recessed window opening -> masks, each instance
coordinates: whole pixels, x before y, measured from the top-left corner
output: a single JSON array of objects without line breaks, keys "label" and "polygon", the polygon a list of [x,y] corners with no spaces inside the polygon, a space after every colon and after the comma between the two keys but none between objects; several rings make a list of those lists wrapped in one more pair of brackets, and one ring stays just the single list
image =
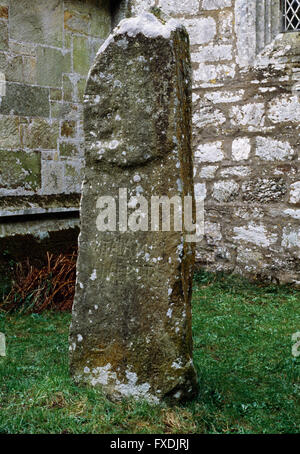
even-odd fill
[{"label": "recessed window opening", "polygon": [[283,0],[283,24],[284,32],[291,32],[300,31],[300,0]]}]

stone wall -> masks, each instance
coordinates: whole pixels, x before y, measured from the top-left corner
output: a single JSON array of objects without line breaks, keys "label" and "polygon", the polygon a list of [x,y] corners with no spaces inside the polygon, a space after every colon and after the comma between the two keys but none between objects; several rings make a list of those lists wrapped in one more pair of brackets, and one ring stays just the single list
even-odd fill
[{"label": "stone wall", "polygon": [[[298,92],[300,79],[299,65],[300,33],[282,33],[278,0],[123,0],[113,23],[126,15],[135,14],[149,8],[154,3],[172,16],[179,18],[186,26],[190,34],[191,48],[194,74],[194,145],[195,185],[197,194],[205,196],[206,233],[202,244],[198,245],[198,263],[212,270],[234,271],[251,276],[276,279],[282,282],[300,281],[299,245],[300,241],[299,108]],[[36,0],[0,0],[0,71],[4,72],[8,81],[6,97],[2,98],[0,109],[0,151],[2,160],[5,164],[0,171],[0,192],[2,206],[24,206],[24,196],[40,196],[39,200],[29,202],[35,206],[47,205],[72,206],[77,203],[68,194],[78,194],[80,189],[80,172],[82,165],[81,97],[88,68],[99,45],[109,32],[111,16],[108,3],[92,1],[68,1],[50,0],[44,3]],[[40,19],[38,25],[32,22],[32,10]]]},{"label": "stone wall", "polygon": [[[3,206],[5,198],[9,196],[19,196],[5,201],[12,207],[17,203],[20,196],[38,196],[71,194],[80,192],[83,163],[81,103],[87,74],[98,48],[111,30],[111,17],[109,0],[48,0],[44,2],[37,0],[0,0],[0,71],[6,75],[6,94],[0,103],[0,194]],[[60,197],[58,206],[64,205],[64,198]],[[45,202],[36,202],[37,207]]]},{"label": "stone wall", "polygon": [[[198,263],[212,270],[232,271],[256,277],[271,278],[284,282],[300,281],[300,226],[299,121],[300,107],[297,91],[300,78],[300,32],[281,34],[280,1],[258,0],[157,0],[155,5],[161,7],[169,14],[180,19],[189,30],[194,74],[193,98],[194,102],[193,128],[194,132],[194,166],[195,186],[197,194],[205,196],[206,217],[205,236],[202,244],[198,245]],[[134,11],[141,11],[152,2],[134,1]]]},{"label": "stone wall", "polygon": [[[111,30],[111,6],[109,0],[0,0],[0,192],[0,287],[3,276],[10,273],[10,263],[30,256],[32,260],[45,257],[46,252],[67,252],[76,245],[79,231],[78,210],[83,166],[82,100],[87,73],[98,49]],[[6,81],[4,88],[3,77]]]}]

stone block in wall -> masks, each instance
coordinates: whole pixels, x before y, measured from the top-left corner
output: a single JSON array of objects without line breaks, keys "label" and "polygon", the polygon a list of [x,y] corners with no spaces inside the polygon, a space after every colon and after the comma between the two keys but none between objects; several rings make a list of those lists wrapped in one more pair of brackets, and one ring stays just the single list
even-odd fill
[{"label": "stone block in wall", "polygon": [[290,189],[290,195],[289,202],[293,204],[300,204],[300,181],[291,184]]},{"label": "stone block in wall", "polygon": [[233,15],[231,11],[226,11],[226,10],[220,12],[218,17],[219,29],[219,33],[218,40],[221,42],[230,42],[232,41],[233,31],[233,26],[234,22]]},{"label": "stone block in wall", "polygon": [[196,19],[188,19],[184,20],[184,24],[189,34],[190,40],[190,45],[202,45],[211,42],[215,38],[216,34],[216,22],[213,17],[201,17]]},{"label": "stone block in wall", "polygon": [[283,228],[282,239],[282,246],[285,248],[298,250],[300,246],[300,228],[295,226],[289,225],[290,226],[286,226]]},{"label": "stone block in wall", "polygon": [[[201,179],[213,179],[215,176],[218,166],[201,166],[200,169],[197,167],[200,167],[196,165],[195,167],[194,178],[198,174]],[[199,174],[198,172],[199,171]]]},{"label": "stone block in wall", "polygon": [[256,137],[256,149],[255,154],[261,159],[265,161],[276,161],[291,160],[295,156],[295,152],[292,148],[289,142],[285,141],[285,142],[266,137]]},{"label": "stone block in wall", "polygon": [[49,89],[41,87],[35,87],[11,83],[7,83],[6,88],[6,96],[2,98],[2,101],[0,105],[0,114],[10,115],[49,117],[50,113],[49,98]]},{"label": "stone block in wall", "polygon": [[71,120],[72,121],[62,121],[61,124],[60,130],[60,134],[62,138],[74,138],[76,135],[76,122]]},{"label": "stone block in wall", "polygon": [[68,34],[67,30],[65,30],[64,35],[64,48],[70,50],[71,50],[72,46],[72,34],[70,31]]},{"label": "stone block in wall", "polygon": [[60,161],[56,160],[42,160],[41,163],[42,188],[41,189],[42,194],[45,195],[56,194],[65,192],[64,171],[64,163]]},{"label": "stone block in wall", "polygon": [[232,60],[232,45],[210,45],[204,47],[197,52],[194,52],[192,56],[194,62],[202,63],[209,62],[215,62],[227,60]]},{"label": "stone block in wall", "polygon": [[55,102],[51,102],[51,116],[53,119],[70,120],[80,121],[81,119],[81,108],[79,104],[73,103],[57,102],[53,101]]},{"label": "stone block in wall", "polygon": [[17,82],[29,84],[36,85],[37,81],[36,76],[36,57],[29,55],[17,55],[14,53],[0,53],[0,71],[4,73],[7,81],[13,82]]},{"label": "stone block in wall", "polygon": [[65,189],[67,193],[79,193],[81,189],[81,184],[83,176],[84,165],[83,165],[82,161],[77,159],[76,161],[69,161],[65,162],[65,185],[66,189]]},{"label": "stone block in wall", "polygon": [[57,87],[61,87],[62,83],[62,73],[69,73],[71,70],[71,56],[70,52],[63,52],[58,49],[47,47],[38,47],[37,52],[37,81],[38,85],[44,86]]},{"label": "stone block in wall", "polygon": [[62,47],[63,33],[63,23],[62,19],[63,9],[63,2],[60,0],[47,0],[46,2],[38,0],[14,0],[10,2],[10,38],[22,42],[31,42],[59,47]]},{"label": "stone block in wall", "polygon": [[131,0],[131,11],[133,16],[138,15],[143,13],[144,12],[149,11],[150,7],[154,4],[153,0]]},{"label": "stone block in wall", "polygon": [[36,149],[42,149],[46,150],[57,149],[57,142],[59,135],[59,125],[58,121],[50,121],[45,119],[39,118],[35,118],[30,121],[28,125],[21,125],[22,134],[22,138],[23,146],[27,148]]},{"label": "stone block in wall", "polygon": [[230,116],[232,125],[244,129],[248,131],[261,131],[261,129],[265,123],[265,111],[264,104],[260,103],[250,103],[242,106],[233,106],[230,111]]},{"label": "stone block in wall", "polygon": [[33,85],[37,85],[37,65],[36,58],[31,56],[23,56],[23,79],[24,83],[30,84]]},{"label": "stone block in wall", "polygon": [[202,7],[202,9],[207,10],[216,10],[232,6],[232,0],[203,0]]},{"label": "stone block in wall", "polygon": [[300,220],[300,209],[292,209],[288,208],[283,211],[283,214],[297,220]]},{"label": "stone block in wall", "polygon": [[222,85],[226,80],[233,79],[236,73],[236,68],[235,64],[221,64],[217,65],[207,64],[200,64],[199,68],[194,71],[194,88],[202,82],[202,86],[206,89],[208,82],[213,88],[217,82]]},{"label": "stone block in wall", "polygon": [[224,167],[220,172],[220,176],[223,177],[239,177],[241,178],[249,176],[251,173],[252,168],[245,166],[227,166],[229,167]]},{"label": "stone block in wall", "polygon": [[110,11],[111,5],[111,0],[91,1],[84,1],[64,0],[64,23],[65,31],[69,31],[92,36],[105,38],[109,35],[111,28],[111,15]]},{"label": "stone block in wall", "polygon": [[59,147],[59,152],[61,157],[77,157],[82,154],[81,152],[80,145],[76,142],[77,143],[71,142],[60,142]]},{"label": "stone block in wall", "polygon": [[73,68],[76,73],[86,76],[89,70],[91,64],[90,49],[89,42],[87,38],[82,36],[73,36]]},{"label": "stone block in wall", "polygon": [[17,82],[23,83],[24,79],[23,74],[23,63],[22,56],[9,56],[8,54],[0,53],[0,71],[4,73],[5,75],[6,81]]},{"label": "stone block in wall", "polygon": [[[278,176],[283,176],[287,177],[291,179],[292,178],[296,175],[298,174],[297,162],[295,159],[292,164],[285,162],[281,164],[276,163],[276,165],[273,169],[273,175]],[[267,166],[264,170],[265,174],[269,171]]]},{"label": "stone block in wall", "polygon": [[28,43],[21,43],[11,40],[9,40],[9,52],[13,54],[20,55],[36,57],[36,48],[34,44]]},{"label": "stone block in wall", "polygon": [[31,151],[32,152],[5,150],[0,150],[0,159],[1,163],[0,172],[0,189],[4,189],[8,190],[20,188],[31,191],[37,191],[40,187],[41,176],[40,153]]},{"label": "stone block in wall", "polygon": [[[162,8],[163,11],[172,16],[177,15],[190,15],[197,14],[199,10],[199,0],[159,0],[158,2],[158,6]],[[153,3],[153,0],[152,2],[149,3]]]},{"label": "stone block in wall", "polygon": [[233,180],[225,180],[221,181],[218,181],[214,183],[213,190],[213,197],[217,202],[222,203],[230,202],[237,199],[238,195],[239,195],[240,185],[236,182]]},{"label": "stone block in wall", "polygon": [[235,227],[233,229],[233,234],[232,239],[238,242],[242,242],[254,244],[257,246],[266,248],[276,243],[278,239],[278,235],[274,232],[269,230],[263,223],[258,224],[251,222],[245,226]]},{"label": "stone block in wall", "polygon": [[269,103],[268,108],[268,116],[271,121],[276,124],[281,123],[290,122],[299,123],[300,111],[300,104],[298,98],[299,97],[287,95],[283,95],[274,99]]},{"label": "stone block in wall", "polygon": [[86,80],[82,78],[78,80],[76,86],[77,84],[77,98],[79,102],[82,102],[83,100],[84,93],[86,84]]},{"label": "stone block in wall", "polygon": [[81,11],[80,11],[73,9],[73,11],[64,10],[64,29],[71,32],[88,35],[89,33],[89,15]]},{"label": "stone block in wall", "polygon": [[266,203],[283,201],[287,193],[287,184],[284,178],[276,177],[278,178],[254,178],[251,180],[245,182],[242,186],[242,200],[249,202],[253,202]]},{"label": "stone block in wall", "polygon": [[232,145],[232,157],[234,161],[240,161],[247,160],[249,157],[251,150],[251,143],[249,138],[238,138],[233,140]]},{"label": "stone block in wall", "polygon": [[217,108],[211,103],[206,103],[208,104],[201,105],[199,109],[194,108],[193,121],[193,134],[197,139],[200,137],[202,142],[206,137],[220,136],[221,131],[221,126],[225,124],[226,118],[224,114],[221,110]]},{"label": "stone block in wall", "polygon": [[213,103],[214,104],[222,104],[235,103],[241,101],[242,101],[245,91],[244,89],[236,89],[238,90],[230,91],[210,91],[204,94],[204,98]]},{"label": "stone block in wall", "polygon": [[0,50],[6,51],[7,49],[8,51],[8,27],[6,22],[1,22],[0,20]]},{"label": "stone block in wall", "polygon": [[62,99],[62,90],[59,88],[50,88],[50,99],[52,100],[61,101]]},{"label": "stone block in wall", "polygon": [[221,140],[216,142],[208,143],[199,145],[196,150],[194,156],[196,161],[201,162],[218,162],[223,160],[224,158],[224,154],[222,150],[222,144]]},{"label": "stone block in wall", "polygon": [[239,265],[248,272],[256,275],[256,274],[260,273],[263,266],[264,260],[263,254],[259,251],[242,246],[243,247],[238,247],[237,251],[236,260],[237,264]]},{"label": "stone block in wall", "polygon": [[5,149],[13,149],[21,147],[20,134],[20,122],[18,117],[4,116],[0,115],[0,148]]},{"label": "stone block in wall", "polygon": [[1,1],[0,8],[0,19],[4,20],[8,20],[8,16],[9,12],[8,8],[8,4],[2,4],[2,3]]},{"label": "stone block in wall", "polygon": [[205,239],[207,243],[211,246],[215,246],[216,244],[222,240],[221,225],[218,223],[207,221],[206,220],[204,228]]},{"label": "stone block in wall", "polygon": [[91,19],[90,26],[90,35],[104,39],[109,35],[111,30],[110,1],[106,0],[101,2],[99,6],[100,9],[99,14],[92,14],[90,18]]},{"label": "stone block in wall", "polygon": [[74,101],[74,86],[71,80],[70,75],[66,74],[64,74],[63,77],[63,100],[67,102],[71,102]]}]

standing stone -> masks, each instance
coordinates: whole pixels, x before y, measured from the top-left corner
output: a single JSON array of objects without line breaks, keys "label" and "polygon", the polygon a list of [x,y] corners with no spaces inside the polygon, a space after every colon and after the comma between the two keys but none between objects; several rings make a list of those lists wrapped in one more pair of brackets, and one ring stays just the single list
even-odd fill
[{"label": "standing stone", "polygon": [[[176,196],[182,201],[184,196],[193,194],[191,143],[191,74],[188,36],[184,28],[172,19],[164,24],[152,14],[147,13],[139,17],[123,20],[100,49],[88,77],[85,99],[85,115],[84,119],[86,168],[81,204],[81,226],[76,291],[70,335],[71,373],[76,381],[102,387],[107,396],[114,399],[130,396],[156,402],[163,400],[179,402],[195,396],[197,389],[197,380],[192,358],[191,305],[194,246],[186,240],[185,231],[151,231],[150,206],[151,197]],[[149,203],[149,216],[138,215],[139,196],[143,196]],[[107,231],[103,231],[102,216],[108,205],[116,215],[107,215]],[[102,203],[100,197],[111,196],[116,202]]]}]

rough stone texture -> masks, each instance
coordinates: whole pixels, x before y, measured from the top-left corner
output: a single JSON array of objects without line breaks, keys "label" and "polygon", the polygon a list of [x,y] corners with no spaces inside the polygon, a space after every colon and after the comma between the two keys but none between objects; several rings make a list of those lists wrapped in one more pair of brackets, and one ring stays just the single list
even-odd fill
[{"label": "rough stone texture", "polygon": [[[184,233],[172,230],[167,232],[141,231],[140,221],[133,221],[137,231],[120,232],[119,220],[115,232],[97,230],[97,221],[101,211],[97,205],[100,196],[112,196],[118,201],[120,188],[128,189],[128,199],[141,194],[150,202],[152,196],[179,196],[182,201],[184,195],[193,194],[191,142],[191,76],[189,55],[188,36],[182,27],[171,22],[164,25],[150,13],[135,19],[124,20],[102,47],[89,74],[85,98],[85,151],[86,165],[81,206],[81,232],[79,246],[78,275],[70,336],[71,372],[77,382],[102,387],[106,394],[114,399],[130,396],[156,402],[163,400],[179,402],[194,396],[198,387],[192,359],[191,300],[194,253],[192,244],[187,242]],[[128,208],[129,222],[134,213]],[[132,198],[128,206],[137,206]]]},{"label": "rough stone texture", "polygon": [[37,190],[40,186],[40,154],[36,152],[10,151],[0,150],[0,158],[1,162],[0,175],[0,188],[13,189],[23,187],[29,191]]},{"label": "rough stone texture", "polygon": [[[205,196],[206,233],[202,242],[197,246],[196,256],[198,264],[212,271],[219,270],[232,271],[255,277],[285,282],[299,281],[300,275],[298,224],[300,219],[299,152],[298,128],[300,112],[300,106],[297,89],[300,80],[299,63],[299,33],[280,33],[281,22],[279,0],[204,0],[198,3],[199,9],[191,2],[187,13],[181,4],[173,1],[169,13],[180,19],[190,33],[192,62],[194,73],[193,108],[193,137],[195,190]],[[161,0],[154,3],[168,10],[171,2]],[[138,12],[141,2],[132,0]]]},{"label": "rough stone texture", "polygon": [[10,9],[10,30],[11,38],[17,41],[22,41],[31,42],[59,47],[62,47],[63,42],[63,24],[61,19],[63,12],[63,3],[59,0],[49,0],[45,3],[38,0],[12,0],[9,5]]},{"label": "rough stone texture", "polygon": [[[193,140],[195,180],[199,191],[206,194],[206,221],[219,223],[222,238],[214,248],[204,240],[197,250],[197,262],[211,270],[227,270],[272,279],[288,281],[300,280],[299,251],[284,246],[283,231],[290,221],[296,230],[299,220],[299,150],[298,129],[300,113],[299,92],[300,73],[299,68],[300,33],[281,33],[280,0],[190,0],[186,1],[154,0],[122,0],[119,8],[115,8],[112,17],[107,1],[64,0],[64,11],[56,1],[2,0],[0,4],[0,72],[4,72],[8,83],[8,100],[2,97],[0,109],[0,150],[34,151],[25,147],[22,137],[27,135],[28,126],[37,115],[51,124],[51,120],[76,122],[73,135],[65,136],[53,126],[53,140],[46,140],[46,147],[57,142],[52,150],[38,148],[42,159],[42,184],[37,194],[51,191],[55,194],[79,191],[79,177],[82,164],[82,113],[81,106],[87,70],[97,50],[110,31],[111,18],[115,24],[123,17],[137,14],[148,9],[153,3],[184,23],[190,35],[192,64],[194,73],[193,108]],[[232,227],[247,227],[250,222],[256,222],[257,209],[261,214],[260,220],[270,232],[274,224],[279,225],[278,241],[268,253],[259,244],[245,243],[246,252],[242,254],[240,245],[232,231]],[[226,179],[233,180],[242,188],[234,200],[220,203],[213,198],[215,184]],[[54,63],[48,66],[48,74],[41,72],[41,49],[49,49],[48,55],[58,55],[57,68]],[[19,203],[20,197],[28,193],[28,189],[19,187],[14,189],[0,188],[1,196],[15,195],[15,204]],[[61,55],[71,59],[71,68],[64,74]],[[278,177],[282,180],[281,190],[272,191],[272,180]],[[50,86],[37,86],[37,78],[44,78]],[[254,258],[260,256],[255,273]],[[252,187],[254,191],[253,197],[248,194]],[[57,83],[60,73],[63,79]],[[53,160],[52,165],[43,162]],[[64,198],[66,205],[69,195]]]},{"label": "rough stone texture", "polygon": [[[15,204],[18,205],[20,197],[31,195],[33,190],[39,196],[51,194],[58,196],[62,193],[66,195],[62,206],[66,206],[69,193],[80,193],[81,179],[83,134],[82,129],[82,100],[86,76],[97,51],[111,30],[110,2],[106,0],[97,1],[93,0],[51,0],[44,2],[37,0],[9,0],[0,2],[0,72],[4,74],[6,81],[6,95],[0,98],[0,153],[5,154],[10,150],[16,152],[11,154],[11,159],[5,159],[6,171],[5,183],[0,184],[0,198],[15,196]],[[13,158],[22,155],[21,163],[29,163],[28,156],[39,156],[39,184],[34,186],[28,184],[26,175],[21,176],[18,166],[19,162]],[[34,167],[31,175],[38,175]],[[17,181],[12,181],[15,173]],[[35,167],[35,159],[31,162]]]}]

